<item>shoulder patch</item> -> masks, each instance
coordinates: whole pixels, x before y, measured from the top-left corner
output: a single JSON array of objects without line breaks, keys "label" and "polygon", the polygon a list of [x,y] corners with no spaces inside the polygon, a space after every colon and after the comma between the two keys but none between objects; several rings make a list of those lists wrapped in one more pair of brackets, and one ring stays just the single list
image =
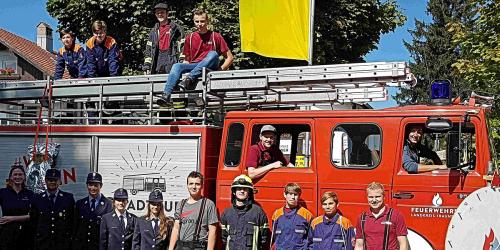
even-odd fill
[{"label": "shoulder patch", "polygon": [[339,216],[339,217],[336,223],[338,224],[345,229],[347,229],[353,227],[352,224],[349,219],[343,216]]},{"label": "shoulder patch", "polygon": [[107,36],[105,42],[104,46],[109,49],[114,45],[116,44],[116,43],[115,39],[109,36]]},{"label": "shoulder patch", "polygon": [[284,214],[284,212],[283,208],[278,208],[280,209],[275,210],[274,214],[273,212],[272,220],[275,221]]},{"label": "shoulder patch", "polygon": [[311,223],[311,228],[313,229],[318,225],[322,223],[323,223],[323,216],[319,216],[315,218],[314,218]]},{"label": "shoulder patch", "polygon": [[79,44],[75,44],[73,51],[76,52],[77,52],[82,48]]},{"label": "shoulder patch", "polygon": [[95,37],[91,37],[91,38],[87,40],[86,45],[88,48],[92,49],[94,46]]},{"label": "shoulder patch", "polygon": [[309,222],[310,221],[313,219],[313,216],[311,212],[305,208],[304,207],[300,207],[298,211],[297,210],[297,214],[301,216]]},{"label": "shoulder patch", "polygon": [[65,47],[63,47],[59,49],[59,54],[62,55],[65,53],[63,52],[67,52],[66,51]]}]

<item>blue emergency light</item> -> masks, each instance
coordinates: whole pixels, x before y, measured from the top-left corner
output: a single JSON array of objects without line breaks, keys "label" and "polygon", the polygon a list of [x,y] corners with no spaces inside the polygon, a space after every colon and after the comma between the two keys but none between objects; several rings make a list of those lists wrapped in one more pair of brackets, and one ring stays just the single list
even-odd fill
[{"label": "blue emergency light", "polygon": [[430,101],[431,105],[449,105],[451,102],[451,82],[448,80],[436,80],[431,83]]}]

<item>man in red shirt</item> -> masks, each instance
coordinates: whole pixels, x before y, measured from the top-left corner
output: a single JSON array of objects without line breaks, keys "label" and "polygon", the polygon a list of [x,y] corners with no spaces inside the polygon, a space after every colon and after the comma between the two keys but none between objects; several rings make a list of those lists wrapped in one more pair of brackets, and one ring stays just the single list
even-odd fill
[{"label": "man in red shirt", "polygon": [[294,165],[287,160],[284,156],[280,149],[275,145],[276,139],[276,128],[271,125],[265,125],[261,128],[260,135],[260,140],[258,144],[251,146],[249,152],[247,160],[246,165],[248,172],[248,176],[252,179],[263,177],[266,173],[274,169],[280,168],[285,166],[290,167],[294,167]]},{"label": "man in red shirt", "polygon": [[381,249],[386,250],[405,250],[409,249],[409,246],[407,238],[408,231],[403,216],[398,210],[388,207],[384,202],[384,189],[383,185],[377,182],[371,182],[367,188],[367,192],[368,202],[370,206],[369,210],[362,213],[359,218],[356,228],[356,241],[355,250],[368,250],[372,249],[379,250]]},{"label": "man in red shirt", "polygon": [[[166,106],[170,101],[170,95],[184,73],[190,73],[182,82],[180,85],[187,89],[195,89],[196,79],[200,77],[204,67],[214,70],[227,70],[233,62],[233,56],[221,34],[208,29],[209,19],[208,14],[203,10],[195,10],[193,19],[197,31],[187,35],[185,41],[183,52],[185,56],[184,63],[177,63],[172,67],[165,86],[163,95],[158,99],[157,103],[161,106]],[[219,67],[219,55],[223,55],[225,59],[223,64]]]}]

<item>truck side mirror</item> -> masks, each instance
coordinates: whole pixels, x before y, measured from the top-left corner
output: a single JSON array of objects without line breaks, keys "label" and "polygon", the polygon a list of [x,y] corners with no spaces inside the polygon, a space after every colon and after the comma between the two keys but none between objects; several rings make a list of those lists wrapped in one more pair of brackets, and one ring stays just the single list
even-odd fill
[{"label": "truck side mirror", "polygon": [[459,167],[460,163],[460,137],[458,132],[454,131],[450,131],[447,135],[447,149],[446,154],[447,166],[448,168],[455,169]]},{"label": "truck side mirror", "polygon": [[426,128],[431,130],[434,131],[446,131],[450,130],[453,126],[452,122],[448,119],[444,119],[439,117],[429,117],[426,122],[425,125]]}]

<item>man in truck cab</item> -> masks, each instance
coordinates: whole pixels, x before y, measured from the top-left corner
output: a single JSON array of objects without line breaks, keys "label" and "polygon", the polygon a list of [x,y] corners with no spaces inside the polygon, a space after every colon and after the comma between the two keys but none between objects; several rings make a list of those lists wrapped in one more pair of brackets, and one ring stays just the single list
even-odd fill
[{"label": "man in truck cab", "polygon": [[255,179],[263,177],[266,173],[274,169],[277,169],[285,166],[289,167],[293,167],[295,166],[286,159],[281,151],[275,143],[276,141],[277,131],[275,127],[271,125],[264,125],[261,129],[259,138],[260,140],[257,144],[250,147],[246,164],[248,175],[251,179]]},{"label": "man in truck cab", "polygon": [[[403,167],[408,173],[413,174],[432,171],[437,170],[446,170],[447,166],[442,164],[442,162],[437,153],[425,146],[420,143],[422,138],[423,132],[423,126],[416,124],[414,125],[410,125],[408,131],[405,144],[403,150]],[[420,157],[424,157],[433,161],[434,164],[420,164]]]}]

